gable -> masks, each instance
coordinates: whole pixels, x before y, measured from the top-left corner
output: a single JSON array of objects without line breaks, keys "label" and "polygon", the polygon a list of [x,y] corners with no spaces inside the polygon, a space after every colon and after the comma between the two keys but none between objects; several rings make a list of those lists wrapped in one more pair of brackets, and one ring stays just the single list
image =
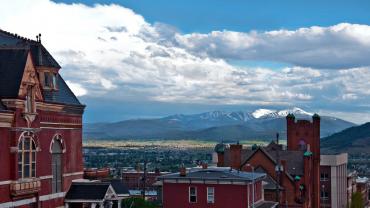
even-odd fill
[{"label": "gable", "polygon": [[[254,165],[255,168],[260,168],[264,170],[267,174],[273,178],[276,178],[276,174],[275,170],[276,166],[276,160],[271,157],[271,155],[262,148],[257,148],[259,149],[255,150],[253,154],[248,158],[246,160],[242,165],[241,169],[246,170],[246,164],[250,163],[250,164]],[[288,172],[284,171],[285,175],[293,182],[294,180]]]},{"label": "gable", "polygon": [[35,89],[35,99],[41,101],[39,100],[43,100],[43,99],[40,87],[40,83],[38,79],[37,73],[35,67],[34,67],[30,52],[28,52],[28,53],[25,65],[23,72],[23,74],[19,88],[18,97],[24,98],[26,96],[27,92],[28,86],[33,86]]}]

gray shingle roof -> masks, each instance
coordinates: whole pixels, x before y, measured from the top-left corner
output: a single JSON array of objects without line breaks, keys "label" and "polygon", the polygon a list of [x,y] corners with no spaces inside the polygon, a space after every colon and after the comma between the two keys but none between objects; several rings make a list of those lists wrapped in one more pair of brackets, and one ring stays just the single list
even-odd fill
[{"label": "gray shingle roof", "polygon": [[119,179],[111,179],[113,180],[109,180],[105,182],[109,182],[117,195],[124,195],[129,194],[129,191],[126,185],[122,183],[123,182]]},{"label": "gray shingle roof", "polygon": [[0,29],[0,47],[6,48],[7,47],[21,47],[30,49],[31,51],[34,63],[37,66],[44,66],[48,67],[61,68],[60,66],[46,49],[40,42],[37,42],[33,40],[25,38],[15,34],[10,33],[6,31]]},{"label": "gray shingle roof", "polygon": [[0,98],[12,98],[18,96],[19,89],[23,74],[27,58],[28,50],[24,49],[0,49]]},{"label": "gray shingle roof", "polygon": [[[271,144],[266,147],[259,147],[259,148],[255,150],[249,149],[242,149],[241,153],[241,157],[242,165],[246,164],[248,160],[256,151],[261,150],[276,163],[277,159],[277,151],[279,152],[279,156],[280,160],[284,160],[286,161],[288,173],[291,175],[303,175],[304,173],[304,159],[303,155],[304,153],[303,151],[299,151],[283,150],[280,145],[280,147],[278,147],[278,145]],[[224,158],[225,166],[230,166],[231,164],[230,153],[230,149],[226,149],[224,154]]]},{"label": "gray shingle roof", "polygon": [[[0,98],[15,98],[17,97],[28,53],[30,50],[33,63],[37,66],[44,66],[56,68],[60,68],[59,64],[55,60],[41,43],[15,35],[0,29]],[[46,102],[75,105],[82,105],[77,98],[60,75],[57,80],[58,90],[43,90],[43,95]]]},{"label": "gray shingle roof", "polygon": [[211,168],[204,169],[196,168],[191,170],[187,172],[186,176],[180,176],[180,174],[179,173],[175,173],[162,176],[158,177],[158,179],[176,179],[180,178],[185,179],[190,179],[211,180],[234,180],[245,181],[260,180],[264,178],[266,174],[262,173],[255,173],[239,171],[233,169],[227,168],[215,168],[209,167]]},{"label": "gray shingle roof", "polygon": [[81,104],[77,98],[65,82],[63,78],[60,75],[57,79],[57,83],[58,89],[57,91],[53,90],[44,90],[43,92],[44,100],[48,102],[65,104],[80,105],[82,105]]},{"label": "gray shingle roof", "polygon": [[66,195],[65,199],[68,200],[103,200],[107,192],[110,185],[110,183],[108,182],[80,182],[82,183],[73,182],[71,186]]}]

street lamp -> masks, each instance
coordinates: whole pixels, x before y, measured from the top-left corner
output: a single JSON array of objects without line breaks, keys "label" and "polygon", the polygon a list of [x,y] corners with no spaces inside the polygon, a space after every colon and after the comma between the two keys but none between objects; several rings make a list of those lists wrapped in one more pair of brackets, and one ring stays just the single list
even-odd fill
[{"label": "street lamp", "polygon": [[254,166],[253,166],[250,164],[246,164],[246,166],[251,167],[252,171],[252,175],[253,173],[252,178],[252,208],[255,208],[255,187],[254,172],[255,174],[254,170]]}]

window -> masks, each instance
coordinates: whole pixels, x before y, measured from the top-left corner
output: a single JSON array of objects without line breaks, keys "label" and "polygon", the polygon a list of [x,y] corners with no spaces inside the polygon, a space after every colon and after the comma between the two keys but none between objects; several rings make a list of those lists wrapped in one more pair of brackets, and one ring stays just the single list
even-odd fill
[{"label": "window", "polygon": [[53,193],[57,193],[62,191],[62,151],[62,145],[60,141],[60,135],[58,135],[54,137],[51,149],[52,151],[52,176],[53,174],[52,183],[52,191]]},{"label": "window", "polygon": [[196,187],[189,187],[189,202],[192,203],[196,203],[197,201],[197,191]]},{"label": "window", "polygon": [[305,151],[307,150],[307,146],[305,141],[302,139],[299,141],[299,146],[300,150]]},{"label": "window", "polygon": [[327,200],[329,197],[329,195],[327,191],[322,190],[320,193],[320,196],[321,200]]},{"label": "window", "polygon": [[329,174],[327,173],[321,173],[320,176],[320,181],[328,181],[329,179]]},{"label": "window", "polygon": [[35,113],[36,109],[35,110],[35,105],[34,90],[34,86],[28,86],[27,91],[25,106],[25,112],[28,113]]},{"label": "window", "polygon": [[207,187],[207,203],[214,203],[214,187]]},{"label": "window", "polygon": [[18,178],[25,178],[36,177],[36,146],[34,141],[32,137],[32,133],[28,132],[27,132],[22,135],[18,145]]},{"label": "window", "polygon": [[54,89],[58,88],[57,87],[57,78],[56,74],[55,74],[52,72],[45,72],[44,75],[44,87]]}]

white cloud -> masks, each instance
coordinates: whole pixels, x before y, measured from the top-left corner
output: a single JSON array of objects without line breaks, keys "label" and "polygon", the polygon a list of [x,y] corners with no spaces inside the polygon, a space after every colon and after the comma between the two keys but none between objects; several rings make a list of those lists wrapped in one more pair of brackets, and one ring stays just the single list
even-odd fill
[{"label": "white cloud", "polygon": [[217,58],[221,58],[247,60],[259,60],[283,62],[305,67],[337,69],[340,68],[350,68],[370,65],[370,59],[366,58],[370,56],[370,26],[345,23],[327,27],[320,27],[316,26],[294,30],[284,30],[261,32],[257,32],[253,31],[248,33],[228,31],[216,31],[206,34],[198,34],[198,33],[183,35],[177,34],[175,44],[185,48],[195,54],[202,56],[209,56]]},{"label": "white cloud", "polygon": [[[92,7],[81,4],[67,4],[57,3],[47,0],[13,0],[5,3],[1,2],[0,13],[0,28],[31,38],[37,34],[42,32],[42,42],[60,63],[64,67],[61,71],[68,84],[78,96],[86,96],[98,99],[130,100],[131,99],[182,103],[273,105],[308,105],[317,106],[317,103],[324,103],[333,108],[342,104],[369,103],[370,87],[370,26],[342,23],[329,27],[313,27],[294,30],[285,30],[245,33],[229,31],[215,31],[208,34],[181,34],[173,27],[160,23],[150,24],[141,16],[128,9],[118,5],[96,5]],[[290,63],[294,67],[288,67],[280,70],[255,67],[237,67],[228,63],[227,59],[235,59],[259,61],[264,60]],[[350,68],[337,70],[320,70],[316,68]]]},{"label": "white cloud", "polygon": [[73,82],[67,80],[66,82],[71,89],[77,97],[78,96],[82,96],[87,94],[87,90],[81,86],[81,85],[77,83],[73,83]]}]

